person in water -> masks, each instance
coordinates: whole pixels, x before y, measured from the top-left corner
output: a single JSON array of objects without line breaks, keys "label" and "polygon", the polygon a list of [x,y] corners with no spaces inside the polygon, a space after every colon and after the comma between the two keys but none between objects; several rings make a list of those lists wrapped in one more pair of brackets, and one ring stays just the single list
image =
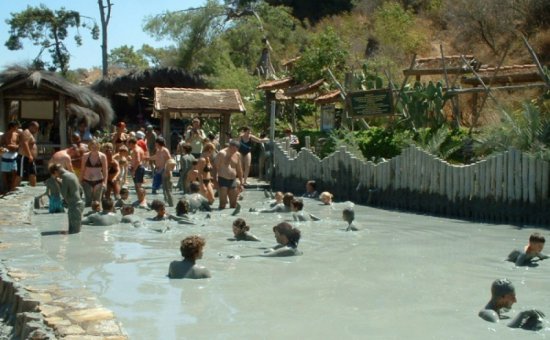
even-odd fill
[{"label": "person in water", "polygon": [[321,219],[314,215],[306,213],[303,209],[304,205],[302,199],[300,199],[294,198],[291,202],[291,210],[293,213],[293,220],[296,221],[318,221]]},{"label": "person in water", "polygon": [[128,188],[124,188],[124,187],[120,189],[120,198],[117,200],[115,204],[115,208],[121,208],[126,205],[131,205],[132,202],[129,199],[129,192]]},{"label": "person in water", "polygon": [[348,224],[348,228],[347,226],[346,231],[356,231],[359,229],[353,225],[354,217],[355,219],[355,214],[353,208],[349,207],[347,208],[345,208],[342,213],[343,220],[347,222]]},{"label": "person in water", "polygon": [[[493,282],[491,288],[491,299],[483,309],[477,314],[483,319],[490,322],[498,322],[504,319],[509,319],[509,317],[501,314],[501,310],[509,310],[516,301],[516,294],[515,289],[510,280],[505,278],[503,279],[498,279]],[[540,330],[543,326],[544,313],[538,310],[532,309],[522,311],[508,323],[508,327],[515,328],[520,328],[528,330]]]},{"label": "person in water", "polygon": [[319,196],[319,199],[322,203],[324,205],[332,205],[332,202],[333,196],[330,192],[324,191],[326,192],[322,192]]},{"label": "person in water", "polygon": [[133,206],[128,204],[123,206],[122,206],[120,210],[122,217],[120,222],[123,223],[127,223],[131,224],[135,227],[139,227],[143,225],[143,223],[142,219],[138,216],[134,214],[135,211]]},{"label": "person in water", "polygon": [[306,198],[310,198],[317,199],[318,197],[318,193],[316,189],[317,185],[315,180],[308,180],[306,183],[306,191],[303,195],[302,197]]},{"label": "person in water", "polygon": [[282,204],[280,203],[275,205],[269,209],[265,209],[257,210],[254,208],[250,208],[249,211],[251,212],[270,213],[291,212],[291,203],[294,198],[294,195],[290,192],[286,192],[283,197]]},{"label": "person in water", "polygon": [[158,214],[154,217],[149,219],[151,221],[159,221],[172,220],[176,221],[181,224],[195,224],[184,215],[180,216],[176,216],[166,213],[166,206],[164,202],[160,200],[153,200],[151,204],[151,208]]},{"label": "person in water", "polygon": [[234,240],[239,241],[260,241],[257,237],[253,235],[248,233],[250,229],[245,220],[241,218],[237,218],[234,222],[233,220],[232,228],[234,236]]},{"label": "person in water", "polygon": [[120,223],[120,217],[114,213],[114,202],[109,198],[104,198],[101,203],[103,209],[101,212],[92,214],[86,217],[82,220],[82,224],[86,225],[103,226],[108,226]]},{"label": "person in water", "polygon": [[262,256],[271,257],[280,257],[300,255],[303,253],[297,249],[301,234],[300,230],[294,227],[287,222],[282,222],[273,227],[274,236],[278,244],[274,247],[266,251]]},{"label": "person in water", "polygon": [[49,165],[49,171],[50,173],[61,179],[61,185],[60,192],[67,205],[68,221],[69,225],[68,232],[70,234],[79,233],[81,229],[82,214],[84,207],[84,203],[80,198],[83,191],[78,178],[75,174],[64,169],[59,163]]},{"label": "person in water", "polygon": [[545,238],[539,233],[534,233],[530,235],[528,244],[525,246],[523,251],[517,249],[512,251],[508,256],[508,261],[514,262],[516,266],[533,265],[535,258],[539,261],[550,258],[542,252],[545,242]]},{"label": "person in water", "polygon": [[202,237],[195,235],[184,238],[181,242],[180,249],[181,255],[185,258],[180,261],[172,261],[169,266],[168,277],[172,279],[179,279],[183,278],[192,279],[199,279],[210,278],[211,275],[208,269],[202,266],[196,265],[196,260],[202,259],[205,241]]}]

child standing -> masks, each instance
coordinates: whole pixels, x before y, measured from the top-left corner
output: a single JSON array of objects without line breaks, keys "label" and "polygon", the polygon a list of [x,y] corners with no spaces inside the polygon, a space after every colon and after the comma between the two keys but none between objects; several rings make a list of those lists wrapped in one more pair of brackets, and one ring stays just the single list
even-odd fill
[{"label": "child standing", "polygon": [[61,187],[60,179],[58,179],[52,172],[51,175],[45,182],[46,188],[46,193],[49,198],[49,213],[60,213],[64,212],[64,211],[60,189]]}]

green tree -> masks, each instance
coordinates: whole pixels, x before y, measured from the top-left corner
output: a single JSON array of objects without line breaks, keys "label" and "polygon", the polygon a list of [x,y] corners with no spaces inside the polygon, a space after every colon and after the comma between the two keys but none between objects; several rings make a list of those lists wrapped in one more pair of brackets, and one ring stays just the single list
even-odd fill
[{"label": "green tree", "polygon": [[422,39],[414,33],[413,29],[415,24],[415,18],[412,12],[405,10],[400,4],[392,2],[387,2],[375,11],[374,20],[374,34],[380,43],[384,46],[397,49],[409,53],[414,53],[422,43]]},{"label": "green tree", "polygon": [[67,10],[63,7],[59,10],[53,11],[42,4],[38,7],[34,7],[28,6],[26,10],[18,13],[11,13],[11,18],[5,21],[10,26],[9,37],[4,45],[10,50],[18,50],[23,48],[22,39],[30,39],[34,45],[42,47],[35,60],[35,64],[41,65],[45,65],[41,58],[43,51],[48,50],[52,60],[52,69],[60,69],[62,74],[66,74],[69,67],[70,55],[64,42],[69,35],[69,29],[73,28],[77,30],[73,37],[79,47],[82,43],[82,38],[79,32],[79,28],[82,27],[90,30],[93,39],[98,39],[99,31],[97,24],[86,25],[85,23],[80,23],[82,18],[79,12]]},{"label": "green tree", "polygon": [[205,6],[200,8],[189,11],[182,11],[168,12],[155,16],[146,18],[146,22],[144,26],[144,30],[159,39],[167,38],[172,40],[176,43],[177,53],[177,66],[181,67],[189,71],[196,69],[200,62],[196,57],[198,52],[202,50],[212,42],[214,38],[218,36],[223,29],[224,25],[224,16],[226,9],[215,0],[208,0]]},{"label": "green tree", "polygon": [[146,69],[149,65],[148,61],[140,51],[135,51],[133,46],[124,45],[117,48],[112,49],[108,61],[110,64],[119,65],[126,68],[135,69]]},{"label": "green tree", "polygon": [[348,46],[335,32],[331,27],[327,27],[324,31],[318,34],[314,35],[310,42],[306,47],[291,73],[294,79],[299,83],[306,82],[312,82],[326,77],[326,69],[329,68],[335,75],[339,79],[343,79],[343,74],[346,69],[346,62]]}]

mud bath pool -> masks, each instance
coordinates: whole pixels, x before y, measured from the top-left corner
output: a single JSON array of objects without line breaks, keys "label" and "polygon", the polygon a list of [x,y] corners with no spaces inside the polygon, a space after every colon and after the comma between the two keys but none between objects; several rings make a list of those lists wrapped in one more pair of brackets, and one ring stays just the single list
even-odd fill
[{"label": "mud bath pool", "polygon": [[[495,278],[508,277],[515,283],[518,301],[508,315],[515,315],[518,311],[535,307],[550,315],[550,260],[542,261],[538,267],[517,267],[503,260],[510,250],[523,246],[532,232],[539,231],[549,239],[548,230],[500,225],[480,224],[355,206],[358,232],[345,232],[341,212],[347,203],[336,203],[333,207],[321,206],[317,201],[305,200],[305,210],[320,217],[323,221],[294,223],[303,232],[299,247],[304,256],[285,258],[265,258],[257,257],[230,259],[227,255],[261,254],[259,247],[275,246],[272,225],[291,217],[290,214],[260,214],[247,212],[250,207],[260,208],[268,203],[261,191],[247,191],[240,216],[251,225],[251,232],[263,242],[231,242],[232,210],[214,211],[211,219],[203,219],[204,215],[196,215],[199,225],[189,226],[169,223],[170,229],[165,234],[154,231],[165,227],[164,222],[150,222],[140,229],[125,224],[109,227],[85,226],[78,235],[47,235],[52,232],[67,229],[66,215],[42,214],[42,210],[32,218],[43,233],[42,246],[44,252],[85,284],[107,308],[113,310],[131,339],[250,339],[254,338],[347,339],[355,338],[386,339],[550,339],[550,324],[545,320],[545,330],[534,332],[507,328],[504,324],[490,324],[478,318],[477,313],[490,298],[490,284]],[[199,262],[210,270],[213,277],[207,280],[169,280],[166,275],[170,261],[180,259],[179,241],[192,233],[206,237],[205,255]],[[154,216],[154,212],[137,211],[140,216]]]}]

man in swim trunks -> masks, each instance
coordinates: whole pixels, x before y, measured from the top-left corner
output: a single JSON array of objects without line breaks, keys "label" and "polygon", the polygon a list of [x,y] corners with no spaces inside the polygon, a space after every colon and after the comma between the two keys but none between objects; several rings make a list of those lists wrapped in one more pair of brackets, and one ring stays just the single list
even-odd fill
[{"label": "man in swim trunks", "polygon": [[95,213],[88,216],[82,220],[82,224],[88,225],[101,226],[108,226],[120,223],[121,219],[118,215],[115,214],[113,210],[114,206],[114,202],[109,198],[104,198],[102,201],[102,205],[103,209],[101,212]]},{"label": "man in swim trunks", "polygon": [[156,194],[157,190],[161,188],[164,175],[166,164],[168,160],[172,158],[169,150],[165,145],[165,141],[163,137],[158,137],[155,143],[156,150],[155,155],[151,157],[155,164],[155,168],[152,187],[152,193]]},{"label": "man in swim trunks", "polygon": [[32,121],[27,128],[20,133],[20,138],[17,162],[18,164],[18,176],[19,180],[22,178],[28,178],[29,185],[33,187],[36,186],[37,177],[36,176],[37,173],[35,160],[37,155],[36,139],[35,137],[39,130],[39,123],[35,121]]},{"label": "man in swim trunks", "polygon": [[128,141],[130,153],[131,162],[130,163],[130,171],[133,178],[134,183],[136,192],[142,187],[144,181],[145,169],[142,163],[145,155],[143,150],[137,145],[137,141],[135,137],[130,137],[129,141]]},{"label": "man in swim trunks", "polygon": [[[216,157],[215,162],[215,166],[217,170],[217,177],[219,189],[219,208],[224,209],[228,200],[231,208],[235,208],[237,205],[237,200],[240,190],[242,190],[243,174],[241,159],[237,152],[240,144],[237,140],[232,140],[227,148],[220,151]],[[239,184],[237,181],[237,176],[239,179]]]},{"label": "man in swim trunks", "polygon": [[[509,317],[501,314],[502,309],[509,310],[517,300],[514,286],[509,279],[497,279],[492,283],[491,290],[491,299],[485,307],[477,314],[483,319],[490,322],[498,322],[503,319],[508,319]],[[544,315],[541,311],[532,309],[522,311],[508,323],[508,327],[515,328],[521,328],[529,330],[538,330],[543,327],[542,322]]]}]

